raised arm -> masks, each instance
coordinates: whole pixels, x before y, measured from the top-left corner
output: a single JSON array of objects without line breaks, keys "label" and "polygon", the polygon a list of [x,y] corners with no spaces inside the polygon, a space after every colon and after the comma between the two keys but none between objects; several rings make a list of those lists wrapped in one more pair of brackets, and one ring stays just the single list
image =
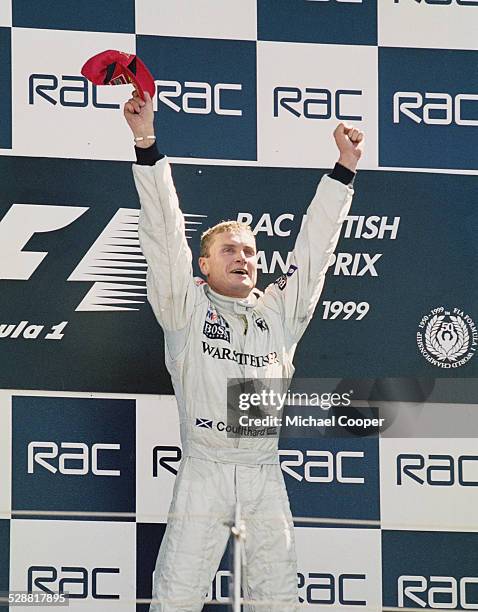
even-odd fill
[{"label": "raised arm", "polygon": [[158,321],[165,330],[177,331],[187,327],[194,305],[195,287],[192,272],[192,256],[185,234],[184,218],[179,206],[178,200],[171,174],[170,166],[166,158],[158,153],[154,138],[154,116],[151,98],[145,92],[146,102],[135,96],[124,105],[124,115],[133,133],[137,151],[138,163],[133,165],[133,174],[141,205],[139,221],[139,240],[148,265],[147,276],[147,289],[148,299]]},{"label": "raised arm", "polygon": [[288,272],[267,287],[264,299],[270,300],[278,306],[282,313],[288,344],[291,346],[299,340],[306,328],[313,314],[323,288],[325,277],[331,257],[336,247],[340,234],[342,224],[349,211],[353,194],[352,183],[357,164],[362,152],[363,133],[358,130],[339,124],[333,133],[339,152],[339,159],[331,174],[322,178],[312,201],[307,210],[306,218],[297,237]]}]

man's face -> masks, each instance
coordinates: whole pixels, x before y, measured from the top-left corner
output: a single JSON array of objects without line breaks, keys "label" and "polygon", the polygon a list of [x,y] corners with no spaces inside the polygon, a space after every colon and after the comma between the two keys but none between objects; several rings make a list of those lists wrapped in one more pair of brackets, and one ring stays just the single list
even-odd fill
[{"label": "man's face", "polygon": [[257,261],[255,239],[248,232],[236,231],[220,232],[213,237],[208,256],[198,258],[201,271],[207,278],[209,286],[219,294],[231,297],[243,298],[247,297],[256,284],[257,278]]}]

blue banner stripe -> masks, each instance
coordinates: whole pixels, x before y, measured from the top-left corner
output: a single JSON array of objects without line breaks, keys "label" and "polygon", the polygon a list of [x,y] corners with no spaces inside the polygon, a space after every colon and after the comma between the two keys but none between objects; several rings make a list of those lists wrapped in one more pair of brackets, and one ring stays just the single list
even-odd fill
[{"label": "blue banner stripe", "polygon": [[103,0],[99,2],[95,0],[64,0],[54,3],[54,10],[50,0],[36,0],[32,2],[28,0],[12,0],[12,26],[50,29],[92,31],[101,32],[134,33],[135,29],[135,0]]},{"label": "blue banner stripe", "polygon": [[[0,519],[0,591],[6,592],[9,591],[9,576],[10,554],[10,521]],[[8,612],[8,605],[4,606],[0,604],[0,612]]]},{"label": "blue banner stripe", "polygon": [[257,9],[258,31],[258,40],[293,42],[359,45],[377,45],[377,4],[376,0],[355,3],[319,2],[308,0],[258,0]]},{"label": "blue banner stripe", "polygon": [[12,92],[11,63],[11,29],[2,27],[0,29],[0,90],[2,93],[0,108],[1,121],[0,122],[0,148],[8,149],[12,149],[12,103],[11,96]]}]

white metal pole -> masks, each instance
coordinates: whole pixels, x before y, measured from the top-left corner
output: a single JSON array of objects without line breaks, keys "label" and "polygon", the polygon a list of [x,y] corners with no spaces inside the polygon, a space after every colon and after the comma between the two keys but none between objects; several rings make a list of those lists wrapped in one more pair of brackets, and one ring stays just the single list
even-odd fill
[{"label": "white metal pole", "polygon": [[243,531],[241,515],[241,509],[240,502],[237,500],[235,508],[235,519],[232,531],[234,539],[233,546],[233,581],[232,608],[233,612],[241,612],[242,607],[241,602],[242,565],[242,543]]}]

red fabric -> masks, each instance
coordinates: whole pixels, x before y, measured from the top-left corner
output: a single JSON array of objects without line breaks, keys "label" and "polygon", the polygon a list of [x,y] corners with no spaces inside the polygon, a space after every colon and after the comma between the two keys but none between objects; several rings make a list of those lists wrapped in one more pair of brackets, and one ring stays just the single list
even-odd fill
[{"label": "red fabric", "polygon": [[141,98],[144,99],[144,91],[147,91],[153,98],[155,91],[155,85],[153,77],[143,62],[135,55],[113,50],[106,50],[90,58],[83,66],[80,73],[96,85],[114,85],[131,83],[136,89]]}]

